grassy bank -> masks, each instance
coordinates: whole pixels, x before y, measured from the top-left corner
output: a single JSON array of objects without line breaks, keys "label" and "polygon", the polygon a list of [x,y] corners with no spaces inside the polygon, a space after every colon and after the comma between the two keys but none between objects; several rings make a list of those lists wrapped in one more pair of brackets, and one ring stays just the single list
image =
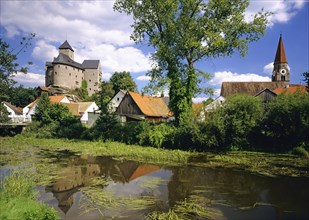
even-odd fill
[{"label": "grassy bank", "polygon": [[[21,136],[0,138],[1,147],[0,152],[0,163],[3,164],[15,165],[19,163],[38,159],[34,156],[41,151],[47,150],[52,152],[67,151],[73,152],[76,154],[88,154],[94,156],[110,156],[120,160],[134,160],[139,162],[157,164],[162,166],[166,165],[173,166],[195,166],[216,168],[217,167],[236,169],[261,175],[272,176],[298,176],[309,177],[309,159],[305,157],[300,157],[287,154],[276,154],[253,152],[247,152],[241,151],[237,152],[217,153],[200,153],[175,150],[167,150],[149,147],[144,147],[133,145],[126,145],[122,143],[114,142],[104,142],[76,141],[60,139],[45,139],[25,138]],[[51,158],[41,158],[39,160],[47,161]]]},{"label": "grassy bank", "polygon": [[35,184],[33,180],[33,177],[29,171],[21,170],[14,170],[9,176],[3,177],[0,182],[0,219],[13,219],[11,220],[19,219],[36,220],[34,219],[54,220],[59,219],[57,212],[53,209],[44,204],[37,201],[37,194],[35,190]]}]

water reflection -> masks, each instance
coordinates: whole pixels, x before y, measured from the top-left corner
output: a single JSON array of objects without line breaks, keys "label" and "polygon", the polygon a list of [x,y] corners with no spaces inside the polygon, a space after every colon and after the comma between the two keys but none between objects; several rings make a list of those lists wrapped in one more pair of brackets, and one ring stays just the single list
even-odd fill
[{"label": "water reflection", "polygon": [[[143,219],[148,212],[156,210],[167,211],[169,207],[173,207],[178,201],[183,201],[199,189],[199,195],[208,198],[212,201],[212,208],[217,211],[216,219],[309,219],[309,178],[270,178],[253,175],[242,172],[223,169],[214,169],[195,167],[169,167],[161,168],[155,165],[141,164],[131,161],[118,161],[108,157],[100,157],[83,156],[70,159],[69,165],[61,170],[58,179],[51,185],[45,187],[45,191],[41,195],[43,200],[53,206],[60,209],[62,218],[73,219],[96,219],[102,217],[97,213],[92,212],[80,217],[80,198],[82,194],[79,189],[91,186],[93,178],[97,177],[102,180],[101,189],[113,192],[115,197],[122,198],[141,196],[151,196],[156,198],[157,204],[149,210],[126,210],[122,207],[117,210],[105,210],[104,216],[125,219]],[[50,199],[49,193],[52,193],[54,199]]]}]

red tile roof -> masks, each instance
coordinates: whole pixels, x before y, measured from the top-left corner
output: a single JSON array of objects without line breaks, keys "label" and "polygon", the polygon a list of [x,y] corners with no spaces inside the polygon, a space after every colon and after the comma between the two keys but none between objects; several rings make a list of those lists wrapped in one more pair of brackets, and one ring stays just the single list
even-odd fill
[{"label": "red tile roof", "polygon": [[286,94],[290,94],[298,92],[303,93],[307,93],[307,90],[305,86],[301,85],[290,85],[286,87],[281,87],[274,90],[272,91],[275,92],[277,94],[282,94],[280,93]]},{"label": "red tile roof", "polygon": [[144,115],[149,116],[161,117],[161,116],[165,117],[170,116],[170,111],[168,107],[165,103],[163,99],[160,97],[143,96],[143,95],[133,92],[128,92],[141,111]]}]

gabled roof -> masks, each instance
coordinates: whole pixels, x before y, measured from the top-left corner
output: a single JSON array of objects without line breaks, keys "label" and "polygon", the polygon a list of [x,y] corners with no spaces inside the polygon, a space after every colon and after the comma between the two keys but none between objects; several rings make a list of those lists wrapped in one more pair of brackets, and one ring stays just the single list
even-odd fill
[{"label": "gabled roof", "polygon": [[[49,96],[51,102],[54,103],[59,103],[67,96],[60,95],[62,96]],[[39,98],[38,98],[32,102],[25,107],[31,108],[41,99]]]},{"label": "gabled roof", "polygon": [[49,96],[51,102],[54,103],[59,103],[65,98],[67,97],[65,96],[62,95],[58,96]]},{"label": "gabled roof", "polygon": [[290,94],[299,92],[300,93],[307,93],[307,88],[304,86],[302,85],[292,84],[290,85],[289,85],[285,87],[276,88],[276,89],[272,91],[277,94]]},{"label": "gabled roof", "polygon": [[263,90],[262,90],[255,95],[256,96],[258,96],[265,92],[266,92],[275,96],[278,94],[276,93],[271,90],[267,88]]},{"label": "gabled roof", "polygon": [[282,37],[282,35],[280,35],[280,37],[277,49],[276,56],[274,62],[275,63],[287,63],[287,60],[284,48]]},{"label": "gabled roof", "polygon": [[82,113],[86,112],[86,110],[95,102],[80,102],[76,103],[60,103],[63,104],[63,105],[68,107],[70,112],[74,115],[76,116],[80,116]]},{"label": "gabled roof", "polygon": [[99,66],[100,60],[84,60],[82,64],[82,68],[87,69],[97,69]]},{"label": "gabled roof", "polygon": [[170,115],[170,111],[168,107],[165,103],[163,99],[160,97],[143,96],[137,93],[133,92],[128,92],[128,93],[132,98],[138,107],[144,115],[148,116],[163,117],[161,116],[166,117]]},{"label": "gabled roof", "polygon": [[65,40],[65,42],[58,48],[61,49],[69,49],[74,52],[73,48],[71,47],[67,40]]},{"label": "gabled roof", "polygon": [[278,82],[222,82],[221,90],[221,94],[220,95],[226,98],[227,97],[231,95],[238,94],[246,94],[254,96],[255,95],[261,91],[265,89],[273,90],[277,88],[284,87],[289,83],[280,81]]},{"label": "gabled roof", "polygon": [[55,64],[63,64],[72,66],[77,68],[82,69],[82,65],[80,63],[76,62],[73,60],[68,56],[64,54],[60,53],[59,54],[56,58],[55,57],[52,63]]},{"label": "gabled roof", "polygon": [[2,103],[9,107],[9,108],[15,112],[15,114],[20,115],[22,115],[23,111],[23,109],[12,104],[8,102],[4,101]]}]

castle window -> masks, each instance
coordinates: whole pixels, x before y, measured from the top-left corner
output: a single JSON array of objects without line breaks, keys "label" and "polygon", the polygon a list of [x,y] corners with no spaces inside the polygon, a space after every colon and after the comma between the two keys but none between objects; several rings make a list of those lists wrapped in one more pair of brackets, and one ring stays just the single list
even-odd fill
[{"label": "castle window", "polygon": [[71,73],[69,73],[69,76],[71,76]]},{"label": "castle window", "polygon": [[285,81],[285,76],[281,76],[281,81]]},{"label": "castle window", "polygon": [[57,75],[57,72],[55,72],[55,75]]},{"label": "castle window", "polygon": [[67,66],[65,66],[65,69],[67,69]]},{"label": "castle window", "polygon": [[91,91],[91,88],[88,89]]},{"label": "castle window", "polygon": [[89,82],[91,82],[91,79],[89,79]]},{"label": "castle window", "polygon": [[58,68],[60,68],[60,65],[58,65]]},{"label": "castle window", "polygon": [[75,70],[74,66],[73,69],[74,70]]},{"label": "castle window", "polygon": [[77,74],[76,77],[77,79]]},{"label": "castle window", "polygon": [[79,82],[78,81],[74,82],[77,84],[75,85],[79,85]]}]

